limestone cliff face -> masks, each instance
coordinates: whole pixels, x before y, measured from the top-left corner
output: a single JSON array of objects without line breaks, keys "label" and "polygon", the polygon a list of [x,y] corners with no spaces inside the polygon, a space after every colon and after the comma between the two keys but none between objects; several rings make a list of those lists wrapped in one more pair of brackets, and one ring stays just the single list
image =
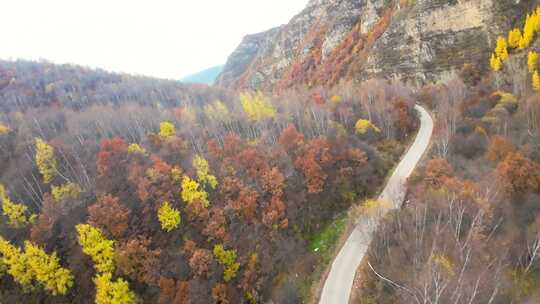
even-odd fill
[{"label": "limestone cliff face", "polygon": [[382,77],[399,79],[416,85],[445,78],[468,62],[485,67],[496,36],[507,31],[530,10],[540,4],[540,0],[311,0],[303,11],[292,19],[289,24],[259,34],[247,36],[238,48],[230,57],[218,81],[218,85],[241,89],[266,89],[281,90],[298,84],[315,85],[331,85],[343,78],[365,79],[372,77]]}]

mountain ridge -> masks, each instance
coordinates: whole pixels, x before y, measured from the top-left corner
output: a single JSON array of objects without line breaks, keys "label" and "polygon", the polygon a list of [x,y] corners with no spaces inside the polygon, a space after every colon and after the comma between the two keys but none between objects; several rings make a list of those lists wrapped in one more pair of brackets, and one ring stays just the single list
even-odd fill
[{"label": "mountain ridge", "polygon": [[527,9],[540,1],[482,0],[463,1],[447,0],[390,1],[376,0],[357,1],[347,0],[311,0],[306,7],[287,24],[261,33],[248,35],[231,55],[216,83],[221,86],[238,90],[257,89],[280,91],[302,83],[310,87],[320,85],[334,85],[343,78],[364,80],[375,77],[401,80],[415,86],[447,79],[466,63],[474,63],[481,69],[486,69],[490,51],[497,36],[505,32],[526,14]]}]

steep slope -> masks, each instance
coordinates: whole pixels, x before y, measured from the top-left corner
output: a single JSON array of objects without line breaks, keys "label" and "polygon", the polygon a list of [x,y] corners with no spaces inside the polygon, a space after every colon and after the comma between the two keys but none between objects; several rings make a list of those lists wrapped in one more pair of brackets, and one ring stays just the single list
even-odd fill
[{"label": "steep slope", "polygon": [[536,0],[521,1],[507,0],[475,0],[467,1],[445,0],[390,1],[376,0],[311,0],[303,11],[292,19],[289,24],[259,34],[247,36],[238,48],[230,57],[217,82],[218,85],[240,89],[268,89],[281,90],[298,84],[315,85],[333,85],[343,78],[354,78],[365,79],[375,76],[400,79],[416,84],[442,79],[466,63],[474,63],[484,68],[495,37],[506,31],[532,7],[540,1]]}]

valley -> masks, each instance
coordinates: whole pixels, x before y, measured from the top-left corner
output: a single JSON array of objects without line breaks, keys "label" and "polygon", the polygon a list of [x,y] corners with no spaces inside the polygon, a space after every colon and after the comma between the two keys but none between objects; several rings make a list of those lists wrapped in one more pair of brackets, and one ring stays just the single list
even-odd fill
[{"label": "valley", "polygon": [[[539,303],[540,295],[540,0],[485,0],[312,0],[286,24],[259,33],[247,34],[225,63],[179,80],[127,74],[76,65],[27,60],[0,60],[0,304],[15,303],[177,304],[424,303]],[[193,26],[194,33],[205,32]]]}]

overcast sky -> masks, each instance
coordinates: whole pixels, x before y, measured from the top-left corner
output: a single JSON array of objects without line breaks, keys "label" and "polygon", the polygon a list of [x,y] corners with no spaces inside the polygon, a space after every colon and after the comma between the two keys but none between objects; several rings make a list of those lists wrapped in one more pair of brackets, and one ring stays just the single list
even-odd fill
[{"label": "overcast sky", "polygon": [[177,79],[209,67],[225,63],[227,57],[238,45],[245,34],[259,32],[287,22],[307,4],[307,0],[38,0],[4,0],[0,12],[0,59],[45,59],[57,63],[72,63],[114,71]]}]

